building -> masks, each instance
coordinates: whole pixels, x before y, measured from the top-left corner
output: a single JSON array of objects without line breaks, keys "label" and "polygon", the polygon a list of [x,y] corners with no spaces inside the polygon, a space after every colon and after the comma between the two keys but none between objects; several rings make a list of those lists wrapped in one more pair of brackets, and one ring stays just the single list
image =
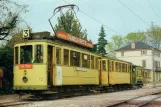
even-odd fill
[{"label": "building", "polygon": [[146,72],[150,72],[151,76],[150,74],[150,81],[153,81],[153,69],[155,72],[155,81],[160,81],[161,79],[161,71],[160,67],[161,57],[161,50],[156,49],[152,48],[153,47],[143,42],[133,42],[119,49],[115,50],[116,54],[116,58],[130,62],[136,65],[138,65],[144,67],[144,68]]}]

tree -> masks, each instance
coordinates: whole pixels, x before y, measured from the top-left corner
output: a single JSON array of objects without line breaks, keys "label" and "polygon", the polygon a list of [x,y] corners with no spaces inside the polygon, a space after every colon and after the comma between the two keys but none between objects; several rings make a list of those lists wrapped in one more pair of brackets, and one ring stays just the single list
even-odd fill
[{"label": "tree", "polygon": [[115,35],[110,39],[112,40],[108,43],[107,47],[108,55],[111,56],[115,56],[115,50],[120,48],[125,45],[124,41],[124,37],[123,37],[119,35]]},{"label": "tree", "polygon": [[26,12],[27,12],[26,7],[27,9],[27,5],[23,5],[17,4],[17,3],[10,0],[1,0],[0,3],[1,1],[0,6],[0,40],[5,40],[11,33],[12,32],[13,32],[16,27],[17,29],[17,27],[20,23],[21,22],[23,21],[21,17],[20,18],[21,14],[21,13]]},{"label": "tree", "polygon": [[107,44],[107,40],[105,38],[106,36],[105,31],[103,26],[102,26],[99,34],[98,43],[98,50],[97,51],[100,55],[105,56],[106,52],[105,47]]},{"label": "tree", "polygon": [[15,44],[22,42],[23,42],[23,39],[22,34],[23,30],[21,29],[17,29],[10,40],[7,42],[6,46],[12,48],[13,48]]},{"label": "tree", "polygon": [[75,18],[73,13],[71,12],[66,12],[63,16],[62,14],[59,18],[58,16],[58,20],[57,18],[58,22],[55,26],[54,28],[56,32],[59,30],[61,30],[71,34],[75,36],[83,38],[87,40],[87,30],[86,29],[82,30],[81,31],[81,26],[78,20]]},{"label": "tree", "polygon": [[126,45],[127,44],[128,44],[132,42],[138,42],[138,41],[142,42],[146,42],[146,36],[144,32],[137,31],[139,32],[131,33],[127,34],[124,39]]},{"label": "tree", "polygon": [[161,39],[161,27],[154,25],[156,26],[151,25],[149,29],[147,29],[148,41],[149,44],[155,48],[160,49]]},{"label": "tree", "polygon": [[13,48],[12,48],[5,46],[1,46],[0,49],[0,70],[1,68],[4,72],[3,78],[3,82],[2,85],[3,83],[3,88],[2,90],[6,93],[7,93],[12,90],[13,84]]}]

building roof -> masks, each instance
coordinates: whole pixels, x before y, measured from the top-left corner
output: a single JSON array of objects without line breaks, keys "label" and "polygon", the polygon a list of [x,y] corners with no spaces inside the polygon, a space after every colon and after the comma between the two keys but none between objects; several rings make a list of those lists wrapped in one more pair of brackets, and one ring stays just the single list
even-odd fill
[{"label": "building roof", "polygon": [[143,42],[135,42],[135,48],[133,48],[131,47],[131,43],[119,49],[115,50],[116,51],[126,50],[130,50],[143,49],[151,49],[153,47]]}]

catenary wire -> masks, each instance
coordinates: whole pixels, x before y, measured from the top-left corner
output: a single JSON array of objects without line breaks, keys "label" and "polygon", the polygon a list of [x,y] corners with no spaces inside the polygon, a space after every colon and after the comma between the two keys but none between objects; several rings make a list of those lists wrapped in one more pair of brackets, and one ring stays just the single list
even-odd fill
[{"label": "catenary wire", "polygon": [[119,0],[118,1],[126,8],[137,17],[143,22],[147,25],[149,26],[149,24],[138,15],[134,12],[127,6],[122,2]]},{"label": "catenary wire", "polygon": [[[122,35],[120,33],[106,25],[101,22],[95,18],[89,15],[81,10],[79,10],[80,12],[92,19],[99,23],[108,29],[120,35]],[[68,4],[70,4],[70,3],[64,0],[61,0]]]},{"label": "catenary wire", "polygon": [[150,0],[147,0],[148,3],[150,7],[153,11],[156,16],[160,19],[161,18],[156,12],[149,1]]}]

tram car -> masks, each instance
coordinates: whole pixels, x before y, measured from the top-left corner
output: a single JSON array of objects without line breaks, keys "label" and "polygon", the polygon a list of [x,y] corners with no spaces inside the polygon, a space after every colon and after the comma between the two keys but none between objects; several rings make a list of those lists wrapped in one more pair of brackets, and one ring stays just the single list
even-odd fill
[{"label": "tram car", "polygon": [[88,41],[74,36],[62,31],[58,31],[55,36],[51,40],[50,32],[44,32],[30,33],[29,30],[24,30],[25,34],[24,38],[24,42],[16,44],[14,47],[14,90],[18,93],[41,93],[46,91],[61,92],[70,92],[86,90],[101,90],[106,91],[110,87],[116,90],[125,89],[130,88],[135,85],[138,86],[142,86],[144,77],[141,75],[144,71],[141,67],[132,65],[132,63],[127,62],[113,58],[103,57],[91,51],[90,51],[93,47],[92,43]]}]

